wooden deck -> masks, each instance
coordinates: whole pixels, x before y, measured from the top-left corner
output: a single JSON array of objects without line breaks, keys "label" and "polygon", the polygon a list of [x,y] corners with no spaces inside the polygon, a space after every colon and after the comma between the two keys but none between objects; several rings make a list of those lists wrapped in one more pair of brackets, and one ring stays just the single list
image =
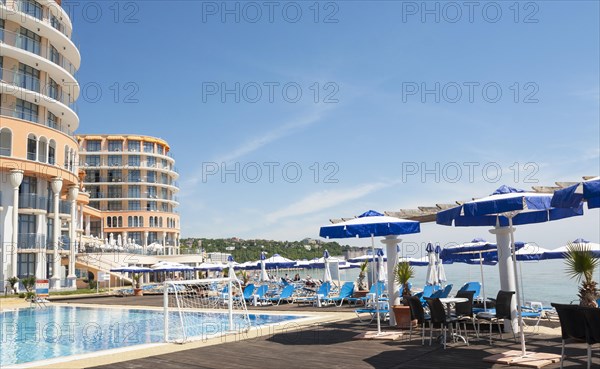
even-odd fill
[{"label": "wooden deck", "polygon": [[[451,343],[446,350],[434,342],[432,346],[421,346],[420,336],[413,336],[412,342],[408,340],[408,335],[396,341],[376,341],[354,340],[354,336],[367,330],[376,330],[375,324],[368,326],[358,324],[358,319],[335,323],[314,324],[293,332],[275,334],[238,342],[230,342],[212,346],[204,347],[101,366],[96,368],[152,368],[157,367],[162,369],[177,368],[259,368],[263,367],[290,368],[441,368],[449,369],[468,368],[508,368],[508,366],[483,362],[485,357],[512,349],[520,349],[510,335],[504,335],[504,340],[500,341],[494,335],[494,346],[489,346],[486,338],[475,342],[475,337],[469,346],[461,343]],[[68,302],[102,304],[161,306],[161,296],[145,296],[141,297],[108,297],[88,299],[73,299]],[[527,347],[530,351],[560,354],[561,338],[529,333],[527,337]],[[581,344],[571,344],[567,346],[567,358],[564,368],[586,368],[586,346]],[[284,305],[277,307],[263,307],[262,310],[276,310],[297,312],[304,311],[325,311],[309,306]],[[592,368],[600,368],[600,358],[596,346]],[[326,307],[327,311],[346,311],[353,310],[346,307]],[[544,367],[554,369],[560,367],[557,363]],[[387,332],[391,328],[383,327]]]}]

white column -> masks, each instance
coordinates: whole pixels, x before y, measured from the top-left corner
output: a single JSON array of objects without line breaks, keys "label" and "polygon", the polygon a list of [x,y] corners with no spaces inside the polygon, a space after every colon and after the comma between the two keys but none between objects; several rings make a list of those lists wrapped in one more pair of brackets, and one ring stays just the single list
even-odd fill
[{"label": "white column", "polygon": [[[399,285],[396,281],[394,270],[398,259],[397,246],[402,240],[396,237],[398,236],[393,235],[389,236],[386,236],[381,242],[386,245],[387,263],[387,280],[390,312],[392,306],[400,304]],[[391,327],[396,325],[394,314],[389,313],[389,323]]]},{"label": "white column", "polygon": [[69,254],[69,274],[67,278],[69,282],[69,286],[72,288],[76,288],[75,262],[76,252],[76,234],[77,212],[77,197],[79,193],[79,189],[77,185],[71,185],[68,190],[68,199],[71,203],[71,219],[69,225],[69,237],[70,241]]},{"label": "white column", "polygon": [[[514,272],[514,265],[511,256],[510,228],[506,227],[495,227],[497,228],[488,231],[496,236],[496,240],[498,251],[498,265],[500,281],[500,289],[504,291],[516,291],[516,282]],[[518,332],[518,320],[516,300],[516,296],[512,299],[511,310],[511,320],[505,320],[504,325],[504,329],[509,332]]]},{"label": "white column", "polygon": [[48,277],[46,273],[47,265],[47,260],[48,256],[46,252],[46,243],[40,241],[45,241],[41,235],[45,234],[46,222],[46,216],[39,213],[36,217],[36,227],[35,248],[36,252],[35,269],[35,275],[37,279],[45,279]]},{"label": "white column", "polygon": [[147,253],[148,239],[149,233],[148,231],[144,231],[143,242],[143,253],[145,254]]},{"label": "white column", "polygon": [[9,277],[17,276],[17,254],[18,234],[19,230],[18,223],[19,197],[19,187],[21,184],[25,173],[21,170],[10,170],[10,182],[13,188],[13,202],[12,225],[12,229],[11,246],[9,252],[9,263],[7,269]]},{"label": "white column", "polygon": [[91,234],[91,226],[90,224],[91,220],[91,216],[89,215],[85,215],[85,234],[86,236],[90,236]]},{"label": "white column", "polygon": [[166,232],[163,231],[162,234],[162,239],[163,251],[164,255],[168,255],[166,243]]},{"label": "white column", "polygon": [[54,177],[51,181],[51,187],[53,194],[53,237],[52,241],[53,249],[53,274],[51,278],[51,289],[60,289],[60,276],[61,258],[59,252],[59,238],[61,230],[61,223],[59,215],[60,194],[62,189],[63,181],[61,177]]}]

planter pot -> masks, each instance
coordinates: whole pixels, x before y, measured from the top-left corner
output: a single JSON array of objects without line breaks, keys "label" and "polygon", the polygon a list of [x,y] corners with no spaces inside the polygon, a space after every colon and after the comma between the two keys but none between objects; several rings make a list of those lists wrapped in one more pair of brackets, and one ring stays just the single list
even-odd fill
[{"label": "planter pot", "polygon": [[417,320],[411,320],[410,306],[398,305],[392,305],[392,309],[394,313],[396,323],[396,327],[403,329],[409,329],[411,325],[416,326]]},{"label": "planter pot", "polygon": [[143,289],[139,288],[134,288],[134,296],[143,296]]}]

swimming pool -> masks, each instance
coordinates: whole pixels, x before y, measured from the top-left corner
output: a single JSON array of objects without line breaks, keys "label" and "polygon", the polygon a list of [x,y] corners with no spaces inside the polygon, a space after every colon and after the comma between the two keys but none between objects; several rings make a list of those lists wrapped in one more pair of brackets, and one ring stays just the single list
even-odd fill
[{"label": "swimming pool", "polygon": [[[144,344],[164,342],[164,313],[159,310],[102,308],[66,306],[54,306],[43,309],[19,309],[15,311],[0,312],[0,367],[94,352]],[[186,335],[205,338],[229,330],[227,313],[188,313],[195,323],[186,326]],[[301,318],[303,316],[285,315],[250,314],[251,326],[271,325]],[[234,329],[244,328],[244,319],[234,319]],[[177,315],[169,315],[170,322],[176,322]]]}]

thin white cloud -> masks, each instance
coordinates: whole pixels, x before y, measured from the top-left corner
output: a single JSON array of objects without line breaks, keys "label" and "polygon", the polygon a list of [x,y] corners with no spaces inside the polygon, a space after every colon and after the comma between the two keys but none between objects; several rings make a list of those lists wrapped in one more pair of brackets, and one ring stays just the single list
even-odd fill
[{"label": "thin white cloud", "polygon": [[377,183],[370,183],[351,188],[344,189],[330,190],[322,191],[310,194],[296,202],[266,215],[266,221],[269,223],[277,222],[283,218],[299,216],[316,212],[339,205],[343,203],[361,198],[374,192],[393,185],[393,183],[388,183],[381,182]]},{"label": "thin white cloud", "polygon": [[282,138],[290,135],[296,131],[311,125],[319,121],[322,117],[324,109],[317,109],[304,116],[290,121],[270,131],[266,132],[260,136],[252,138],[233,150],[215,159],[214,162],[219,163],[227,163],[235,160],[259,149],[266,145]]},{"label": "thin white cloud", "polygon": [[[254,137],[246,141],[236,148],[210,161],[214,163],[228,163],[247,155],[271,143],[283,138],[291,135],[295,132],[316,123],[321,120],[324,114],[330,107],[321,107],[317,106],[316,108],[304,116],[288,121],[274,129],[266,132],[259,136]],[[204,168],[200,168],[182,184],[182,187],[188,188],[192,190],[201,178]]]}]

